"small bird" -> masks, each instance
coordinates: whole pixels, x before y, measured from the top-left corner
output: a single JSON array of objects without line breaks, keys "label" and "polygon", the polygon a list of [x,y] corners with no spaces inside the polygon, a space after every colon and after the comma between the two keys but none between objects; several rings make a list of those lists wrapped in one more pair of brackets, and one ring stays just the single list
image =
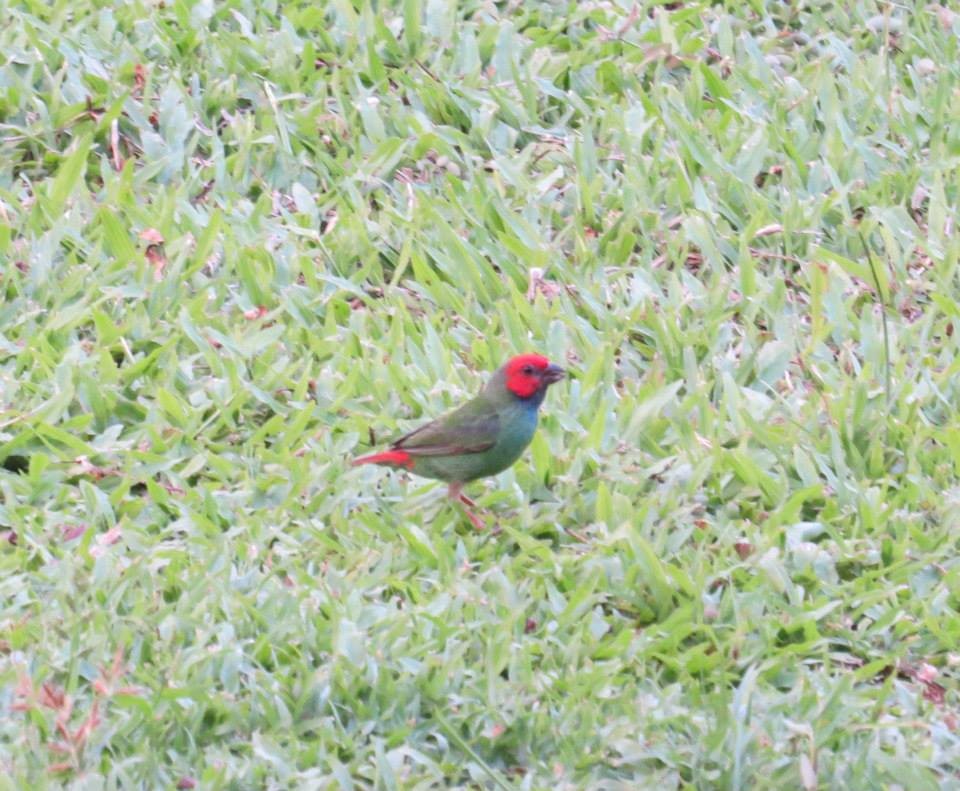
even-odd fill
[{"label": "small bird", "polygon": [[476,397],[459,408],[397,439],[386,451],[358,458],[352,461],[353,466],[369,463],[406,469],[420,476],[447,482],[449,498],[462,504],[466,515],[477,529],[484,529],[484,524],[470,509],[476,504],[462,492],[464,484],[479,478],[498,474],[513,464],[532,440],[538,421],[538,412],[549,386],[564,378],[564,369],[538,354],[523,354],[512,358],[499,368]]}]

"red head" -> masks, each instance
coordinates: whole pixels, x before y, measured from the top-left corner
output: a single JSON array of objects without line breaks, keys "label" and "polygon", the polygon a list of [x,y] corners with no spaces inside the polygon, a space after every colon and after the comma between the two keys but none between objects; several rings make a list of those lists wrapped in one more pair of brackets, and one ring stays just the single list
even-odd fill
[{"label": "red head", "polygon": [[513,357],[505,364],[504,369],[506,387],[515,395],[521,398],[528,398],[564,377],[564,369],[551,363],[546,357],[535,354],[524,354]]}]

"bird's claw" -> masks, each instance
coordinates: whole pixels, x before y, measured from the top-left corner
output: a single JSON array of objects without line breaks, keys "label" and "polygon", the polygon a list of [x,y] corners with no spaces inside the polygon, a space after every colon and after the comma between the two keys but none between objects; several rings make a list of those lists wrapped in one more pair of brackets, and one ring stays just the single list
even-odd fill
[{"label": "bird's claw", "polygon": [[471,511],[469,509],[477,507],[475,502],[470,498],[462,493],[462,484],[456,483],[451,483],[448,492],[452,500],[461,504],[464,506],[463,511],[476,530],[481,531],[486,530],[486,525],[482,519]]},{"label": "bird's claw", "polygon": [[475,528],[479,531],[486,531],[486,525],[480,517],[468,510],[464,509],[465,514]]}]

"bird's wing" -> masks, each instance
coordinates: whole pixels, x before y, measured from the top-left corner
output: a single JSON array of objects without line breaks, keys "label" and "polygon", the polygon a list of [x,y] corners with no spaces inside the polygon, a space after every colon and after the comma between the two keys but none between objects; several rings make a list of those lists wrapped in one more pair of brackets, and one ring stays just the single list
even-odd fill
[{"label": "bird's wing", "polygon": [[392,448],[405,451],[414,456],[446,456],[463,454],[480,453],[492,447],[496,442],[500,426],[500,419],[495,409],[471,403],[459,409],[420,427],[398,439],[392,444]]}]

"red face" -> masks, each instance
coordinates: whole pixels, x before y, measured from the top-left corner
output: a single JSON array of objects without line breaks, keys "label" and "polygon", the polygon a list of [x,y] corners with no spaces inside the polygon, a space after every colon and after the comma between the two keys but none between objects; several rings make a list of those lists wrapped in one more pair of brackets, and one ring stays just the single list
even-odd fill
[{"label": "red face", "polygon": [[506,385],[508,389],[520,398],[528,398],[551,384],[561,380],[564,376],[564,370],[558,366],[553,364],[544,356],[533,354],[524,354],[512,358],[506,365]]}]

